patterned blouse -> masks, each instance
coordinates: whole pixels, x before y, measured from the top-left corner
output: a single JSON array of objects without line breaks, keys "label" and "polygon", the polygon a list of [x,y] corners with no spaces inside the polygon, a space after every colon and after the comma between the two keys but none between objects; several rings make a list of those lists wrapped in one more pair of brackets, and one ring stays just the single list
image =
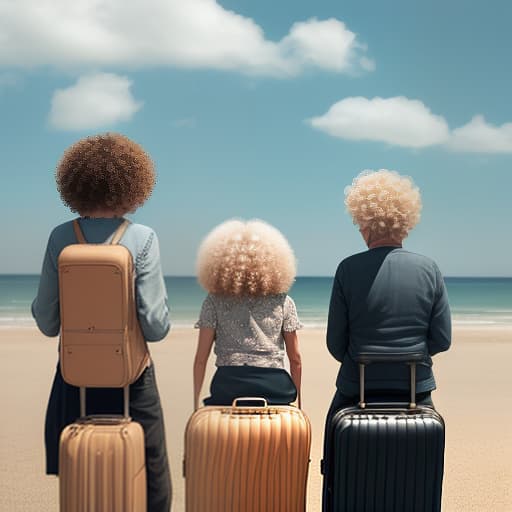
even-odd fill
[{"label": "patterned blouse", "polygon": [[224,296],[209,294],[203,302],[199,319],[195,326],[197,328],[215,328],[215,342],[214,351],[217,357],[215,366],[240,366],[247,365],[261,367],[284,368],[284,356],[285,352],[283,331],[292,332],[303,327],[298,318],[294,301],[286,294],[252,297],[244,297]]}]

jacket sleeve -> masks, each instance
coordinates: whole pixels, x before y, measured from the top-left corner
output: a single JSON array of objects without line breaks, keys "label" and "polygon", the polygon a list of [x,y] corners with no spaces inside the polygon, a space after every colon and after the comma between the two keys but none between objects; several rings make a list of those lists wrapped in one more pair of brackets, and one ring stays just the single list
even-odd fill
[{"label": "jacket sleeve", "polygon": [[138,319],[146,341],[160,341],[166,336],[170,328],[169,311],[167,303],[167,294],[161,267],[158,239],[155,233],[152,230],[142,251],[137,257],[136,265],[137,271],[137,275],[135,284],[136,290]]},{"label": "jacket sleeve", "polygon": [[427,339],[429,355],[434,355],[440,352],[448,350],[451,344],[451,315],[448,300],[447,290],[441,273],[436,266],[436,289],[435,300],[433,305]]},{"label": "jacket sleeve", "polygon": [[348,332],[348,310],[343,290],[342,273],[340,265],[334,279],[331,296],[329,309],[327,331],[327,347],[332,356],[338,361],[342,362],[347,349],[349,337]]},{"label": "jacket sleeve", "polygon": [[58,279],[57,258],[52,239],[52,235],[50,235],[44,257],[37,295],[32,304],[31,309],[32,314],[40,331],[47,336],[51,337],[58,336],[60,329],[59,285]]}]

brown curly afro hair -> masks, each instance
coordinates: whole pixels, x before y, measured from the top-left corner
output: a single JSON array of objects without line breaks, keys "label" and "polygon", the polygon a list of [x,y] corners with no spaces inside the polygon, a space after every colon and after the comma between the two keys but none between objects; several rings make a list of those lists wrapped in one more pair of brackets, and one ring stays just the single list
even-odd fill
[{"label": "brown curly afro hair", "polygon": [[73,211],[82,215],[98,211],[110,211],[120,214],[132,212],[142,205],[151,194],[155,183],[155,174],[153,162],[141,146],[123,135],[114,133],[107,133],[81,139],[68,148],[57,166],[56,175],[57,187],[64,203]]}]

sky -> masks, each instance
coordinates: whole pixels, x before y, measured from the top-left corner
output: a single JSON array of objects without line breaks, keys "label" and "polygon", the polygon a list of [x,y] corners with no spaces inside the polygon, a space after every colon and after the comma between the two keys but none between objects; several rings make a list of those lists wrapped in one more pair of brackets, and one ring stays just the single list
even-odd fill
[{"label": "sky", "polygon": [[39,273],[49,231],[74,216],[61,202],[55,186],[54,170],[65,148],[84,136],[111,131],[123,133],[143,145],[155,162],[158,180],[151,199],[130,218],[154,228],[159,237],[163,270],[166,275],[194,275],[197,247],[208,231],[227,218],[260,218],[280,228],[296,252],[299,275],[332,275],[341,258],[366,249],[344,206],[344,189],[362,170],[386,168],[411,176],[422,192],[423,208],[421,221],[404,242],[404,248],[433,257],[446,276],[512,276],[511,196],[512,182],[512,67],[510,63],[512,4],[506,1],[432,0],[428,2],[390,1],[288,0],[222,0],[74,0],[0,0],[0,185],[1,244],[0,273]]}]

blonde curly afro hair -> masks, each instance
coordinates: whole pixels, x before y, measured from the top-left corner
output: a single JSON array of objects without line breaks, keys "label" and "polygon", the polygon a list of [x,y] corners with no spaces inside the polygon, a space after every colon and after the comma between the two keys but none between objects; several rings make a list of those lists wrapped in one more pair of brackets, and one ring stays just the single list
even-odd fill
[{"label": "blonde curly afro hair", "polygon": [[228,220],[212,230],[201,243],[198,253],[197,266],[198,282],[210,293],[235,296],[263,296],[288,292],[295,278],[296,272],[296,261],[293,251],[284,236],[274,227],[260,220]]},{"label": "blonde curly afro hair", "polygon": [[57,187],[63,201],[71,210],[82,215],[101,210],[106,210],[122,213],[132,212],[144,203],[151,194],[155,183],[155,174],[153,162],[149,156],[139,144],[120,134],[106,133],[84,138],[71,145],[64,153],[57,167],[56,174]]},{"label": "blonde curly afro hair", "polygon": [[419,189],[408,176],[401,176],[397,172],[382,169],[377,171],[364,171],[353,180],[352,185],[345,188],[345,204],[353,219],[354,224],[358,225],[361,230],[369,229],[372,234],[383,237],[389,237],[395,240],[403,240],[414,226],[419,222],[422,205]]}]

